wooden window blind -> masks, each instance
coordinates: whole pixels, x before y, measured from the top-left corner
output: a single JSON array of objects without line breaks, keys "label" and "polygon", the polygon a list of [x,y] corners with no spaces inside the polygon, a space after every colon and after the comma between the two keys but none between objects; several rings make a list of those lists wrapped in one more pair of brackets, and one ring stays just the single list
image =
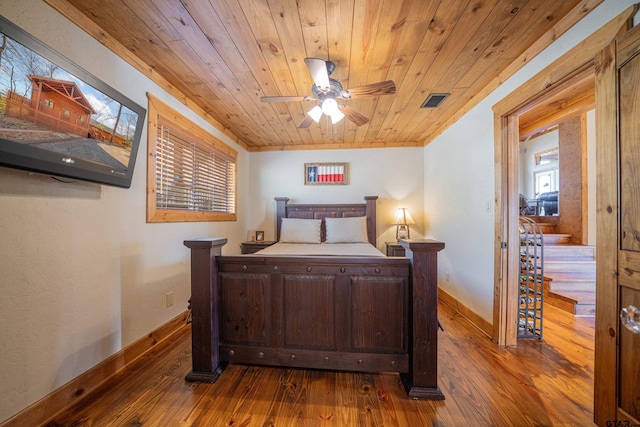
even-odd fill
[{"label": "wooden window blind", "polygon": [[[166,115],[152,107],[151,96],[149,109],[150,115],[149,138],[149,151],[147,217],[148,222],[194,221],[220,221],[236,219],[236,153],[227,146],[189,121],[188,127],[184,127],[186,118],[176,119],[176,113]],[[154,100],[154,105],[160,101]]]}]

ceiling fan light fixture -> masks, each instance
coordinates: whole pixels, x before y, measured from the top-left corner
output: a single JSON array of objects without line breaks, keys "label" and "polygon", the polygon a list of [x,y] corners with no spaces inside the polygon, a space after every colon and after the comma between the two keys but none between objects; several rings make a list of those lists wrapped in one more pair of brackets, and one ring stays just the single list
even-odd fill
[{"label": "ceiling fan light fixture", "polygon": [[311,88],[313,96],[269,96],[261,97],[261,102],[284,102],[317,101],[317,105],[308,111],[298,126],[299,129],[307,129],[314,121],[319,124],[323,115],[330,117],[333,125],[346,118],[357,126],[362,126],[369,122],[369,119],[354,109],[343,103],[339,105],[337,99],[346,100],[392,94],[396,93],[395,83],[391,80],[368,84],[345,90],[339,80],[329,77],[335,69],[335,63],[318,58],[305,58],[304,61],[314,82]]},{"label": "ceiling fan light fixture", "polygon": [[337,108],[335,112],[334,112],[330,115],[332,122],[332,124],[335,124],[342,120],[345,116],[346,115],[339,110]]},{"label": "ceiling fan light fixture", "polygon": [[340,112],[338,108],[337,101],[333,98],[328,98],[324,100],[323,100],[321,105],[322,109],[322,112],[327,115],[331,116],[337,112],[339,113]]},{"label": "ceiling fan light fixture", "polygon": [[307,114],[317,123],[319,123],[322,116],[323,112],[322,108],[317,105],[307,112]]}]

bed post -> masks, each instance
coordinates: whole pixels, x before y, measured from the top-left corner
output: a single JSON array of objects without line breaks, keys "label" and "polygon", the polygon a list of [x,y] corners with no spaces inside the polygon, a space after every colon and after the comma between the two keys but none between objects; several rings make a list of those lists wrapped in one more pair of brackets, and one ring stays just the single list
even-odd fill
[{"label": "bed post", "polygon": [[376,202],[379,196],[365,196],[366,204],[366,214],[368,241],[375,247],[377,247],[376,234],[377,236],[376,217]]},{"label": "bed post", "polygon": [[438,340],[438,295],[437,272],[437,253],[444,248],[445,243],[433,240],[401,240],[400,242],[412,264],[410,285],[409,348],[409,372],[400,376],[410,398],[420,399],[443,400],[444,396],[437,384]]},{"label": "bed post", "polygon": [[222,248],[228,241],[224,238],[204,238],[184,241],[184,245],[191,249],[191,298],[190,302],[192,313],[192,370],[186,377],[186,381],[215,382],[222,372],[223,367],[220,363],[219,352],[219,299],[216,256],[221,254]]},{"label": "bed post", "polygon": [[276,236],[276,241],[280,240],[281,223],[281,219],[287,217],[286,212],[286,206],[290,198],[284,197],[275,197],[276,203],[276,227],[277,231]]}]

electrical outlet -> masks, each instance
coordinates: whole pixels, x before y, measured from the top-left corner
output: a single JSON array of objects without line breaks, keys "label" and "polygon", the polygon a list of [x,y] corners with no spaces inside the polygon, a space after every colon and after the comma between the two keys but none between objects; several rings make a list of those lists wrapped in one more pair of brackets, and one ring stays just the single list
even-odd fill
[{"label": "electrical outlet", "polygon": [[172,291],[165,293],[165,299],[166,307],[169,307],[173,305],[174,303],[174,295],[173,291]]}]

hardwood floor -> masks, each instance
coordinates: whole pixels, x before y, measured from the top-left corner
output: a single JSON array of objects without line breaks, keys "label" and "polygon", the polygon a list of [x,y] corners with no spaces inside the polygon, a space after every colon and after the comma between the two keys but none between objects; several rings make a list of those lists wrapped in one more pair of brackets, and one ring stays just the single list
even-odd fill
[{"label": "hardwood floor", "polygon": [[578,318],[545,304],[543,341],[520,341],[516,347],[498,347],[473,326],[441,304],[439,316],[445,331],[439,334],[439,385],[445,395],[445,401],[417,401],[407,399],[397,374],[365,374],[229,365],[216,384],[187,383],[183,379],[190,369],[190,328],[186,327],[140,358],[93,394],[79,404],[56,416],[47,426],[410,426],[592,426],[594,318]]}]

